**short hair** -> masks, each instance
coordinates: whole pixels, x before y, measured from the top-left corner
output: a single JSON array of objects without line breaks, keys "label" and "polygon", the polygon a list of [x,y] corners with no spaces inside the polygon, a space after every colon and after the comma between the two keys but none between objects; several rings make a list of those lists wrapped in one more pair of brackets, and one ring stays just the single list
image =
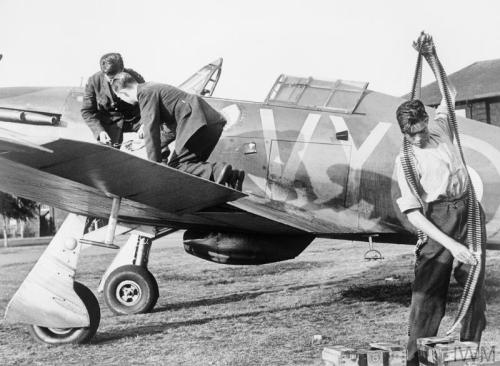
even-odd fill
[{"label": "short hair", "polygon": [[130,86],[138,83],[137,81],[133,76],[126,72],[121,72],[114,76],[114,77],[111,83],[112,88],[115,93],[116,93],[120,90],[128,88]]},{"label": "short hair", "polygon": [[402,133],[406,133],[409,132],[411,127],[421,121],[428,120],[428,115],[423,104],[420,100],[416,99],[414,100],[406,101],[401,104],[398,108],[396,112],[396,116]]},{"label": "short hair", "polygon": [[100,61],[100,65],[101,71],[105,74],[109,76],[113,76],[124,70],[124,65],[122,57],[119,53],[107,53],[101,57]]}]

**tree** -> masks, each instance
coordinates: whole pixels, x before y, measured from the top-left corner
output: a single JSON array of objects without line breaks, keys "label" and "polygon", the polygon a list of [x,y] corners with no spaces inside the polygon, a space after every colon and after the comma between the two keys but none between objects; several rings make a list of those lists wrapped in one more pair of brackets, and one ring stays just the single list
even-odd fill
[{"label": "tree", "polygon": [[2,217],[4,222],[3,229],[4,242],[4,246],[7,247],[8,243],[8,237],[7,233],[8,223],[10,219],[14,219],[18,221],[22,221],[24,222],[31,218],[35,217],[38,211],[38,204],[32,201],[18,197],[16,197],[6,193],[0,192],[0,214]]}]

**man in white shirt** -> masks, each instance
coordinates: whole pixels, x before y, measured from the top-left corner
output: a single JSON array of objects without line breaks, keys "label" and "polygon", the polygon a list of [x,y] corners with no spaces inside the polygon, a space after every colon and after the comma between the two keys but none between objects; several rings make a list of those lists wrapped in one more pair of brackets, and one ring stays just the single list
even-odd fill
[{"label": "man in white shirt", "polygon": [[[421,100],[404,101],[397,109],[397,119],[403,134],[412,146],[419,194],[426,207],[425,216],[419,201],[410,188],[401,163],[401,156],[397,157],[395,165],[401,196],[397,201],[399,208],[407,217],[411,224],[428,236],[428,240],[419,251],[415,266],[415,279],[413,285],[409,324],[408,365],[419,365],[416,342],[418,338],[436,336],[441,320],[444,315],[448,289],[454,258],[459,262],[453,273],[458,283],[463,287],[467,279],[470,266],[477,263],[477,259],[465,244],[467,229],[467,173],[457,148],[453,143],[453,134],[449,127],[446,104],[443,96],[443,101],[436,111],[435,118],[430,121]],[[460,336],[461,340],[479,342],[486,323],[484,312],[486,307],[483,289],[484,277],[484,255],[481,261],[481,274],[467,315],[463,321]],[[430,36],[423,37],[422,53],[426,58],[435,56],[435,49]]]}]

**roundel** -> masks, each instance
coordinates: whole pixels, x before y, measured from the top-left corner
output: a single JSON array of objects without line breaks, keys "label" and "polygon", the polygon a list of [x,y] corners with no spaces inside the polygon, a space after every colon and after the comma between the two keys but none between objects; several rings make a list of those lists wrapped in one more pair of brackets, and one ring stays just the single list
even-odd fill
[{"label": "roundel", "polygon": [[483,197],[484,189],[483,183],[480,176],[479,175],[474,168],[473,168],[469,165],[467,165],[467,169],[469,173],[470,178],[476,194],[477,199],[481,202]]},{"label": "roundel", "polygon": [[490,235],[500,229],[500,196],[498,193],[498,187],[500,183],[500,152],[497,148],[482,140],[468,135],[460,135],[460,137],[468,165],[467,167],[469,171],[472,183],[475,189],[477,198],[481,203],[486,213],[487,229]]}]

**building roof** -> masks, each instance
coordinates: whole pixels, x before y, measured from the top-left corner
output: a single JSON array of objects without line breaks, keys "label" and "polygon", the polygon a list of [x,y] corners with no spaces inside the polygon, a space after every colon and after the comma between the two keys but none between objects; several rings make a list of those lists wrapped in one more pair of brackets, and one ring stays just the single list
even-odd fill
[{"label": "building roof", "polygon": [[[450,81],[455,87],[457,91],[457,95],[456,102],[461,102],[500,96],[500,59],[489,60],[476,62],[448,76]],[[421,93],[421,99],[425,105],[436,105],[440,103],[441,97],[436,81],[423,87]],[[409,94],[403,96],[408,98]]]}]

